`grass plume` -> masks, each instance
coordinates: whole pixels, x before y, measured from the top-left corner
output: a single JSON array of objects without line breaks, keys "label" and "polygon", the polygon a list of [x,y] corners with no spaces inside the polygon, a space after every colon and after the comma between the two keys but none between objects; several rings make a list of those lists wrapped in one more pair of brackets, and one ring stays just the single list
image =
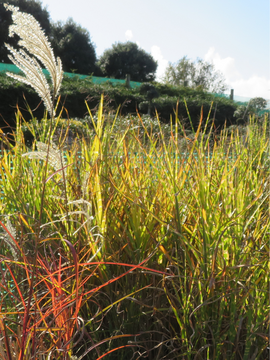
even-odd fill
[{"label": "grass plume", "polygon": [[[63,76],[62,65],[60,58],[55,59],[51,46],[44,32],[41,28],[40,25],[32,15],[19,11],[19,8],[12,5],[4,4],[5,8],[12,12],[12,17],[13,23],[9,29],[9,35],[11,38],[15,34],[20,37],[18,45],[22,48],[18,51],[8,44],[5,44],[12,54],[8,56],[10,59],[25,75],[25,77],[8,72],[7,75],[19,81],[29,85],[36,91],[43,101],[52,118],[54,115],[54,102],[60,89]],[[50,86],[42,71],[40,63],[47,69],[50,75],[52,86]]]}]

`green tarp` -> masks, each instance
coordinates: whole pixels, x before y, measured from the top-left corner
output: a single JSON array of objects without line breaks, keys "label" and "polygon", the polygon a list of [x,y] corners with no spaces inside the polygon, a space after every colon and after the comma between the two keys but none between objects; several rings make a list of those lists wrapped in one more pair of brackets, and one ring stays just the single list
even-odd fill
[{"label": "green tarp", "polygon": [[[96,84],[100,84],[108,81],[113,84],[124,84],[127,82],[124,80],[115,79],[99,77],[91,76],[92,82]],[[15,65],[11,64],[0,63],[0,72],[8,72],[17,73],[21,72],[19,68]],[[89,77],[88,75],[84,75],[72,73],[65,72],[64,74],[69,77],[78,77],[79,79],[83,79]],[[130,87],[133,88],[137,87],[141,85],[141,83],[139,82],[130,81]],[[45,75],[49,75],[48,71],[45,69],[42,70]]]}]

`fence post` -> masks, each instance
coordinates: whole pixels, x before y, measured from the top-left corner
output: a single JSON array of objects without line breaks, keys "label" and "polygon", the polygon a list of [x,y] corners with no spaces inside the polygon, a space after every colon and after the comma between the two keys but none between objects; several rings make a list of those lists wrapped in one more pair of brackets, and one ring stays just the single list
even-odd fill
[{"label": "fence post", "polygon": [[129,90],[130,88],[130,74],[126,74],[126,86]]}]

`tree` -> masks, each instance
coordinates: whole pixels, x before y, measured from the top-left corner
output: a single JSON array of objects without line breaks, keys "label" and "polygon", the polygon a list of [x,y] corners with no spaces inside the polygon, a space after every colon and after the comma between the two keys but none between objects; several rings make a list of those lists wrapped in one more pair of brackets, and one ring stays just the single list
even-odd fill
[{"label": "tree", "polygon": [[252,110],[253,108],[254,113],[257,114],[264,110],[265,109],[267,105],[267,101],[264,98],[260,97],[255,97],[257,98],[252,98],[249,103],[249,106]]},{"label": "tree", "polygon": [[185,56],[175,64],[169,63],[164,75],[163,82],[178,86],[183,86],[206,91],[214,93],[223,93],[227,88],[223,75],[218,71],[216,71],[214,65],[205,61],[201,59],[197,59],[197,61],[193,62]]},{"label": "tree", "polygon": [[251,115],[260,115],[261,112],[265,109],[267,105],[267,101],[264,98],[258,97],[250,99],[250,101],[245,105],[239,105],[237,109],[234,113],[234,117],[236,117],[238,121],[243,121],[247,119]]},{"label": "tree", "polygon": [[112,48],[105,51],[99,60],[99,65],[104,76],[108,77],[112,77],[118,79],[125,79],[126,74],[130,74],[131,79],[132,81],[145,82],[154,80],[157,67],[157,63],[150,54],[146,53],[143,49],[140,49],[136,43],[130,42],[120,43],[113,44]]},{"label": "tree", "polygon": [[194,65],[186,56],[181,59],[175,64],[169,63],[168,67],[166,68],[165,73],[163,80],[166,83],[177,86],[185,86],[183,87],[191,86],[192,78],[194,69]]},{"label": "tree", "polygon": [[45,33],[49,38],[54,50],[55,55],[60,57],[62,61],[64,71],[71,71],[75,70],[79,73],[84,74],[90,74],[97,71],[96,60],[97,60],[94,46],[91,42],[89,32],[85,29],[75,23],[71,18],[65,23],[58,22],[54,24],[50,22],[49,12],[44,8],[39,0],[0,0],[0,61],[6,63],[10,63],[8,56],[8,51],[3,43],[7,42],[16,49],[17,47],[18,37],[16,36],[9,38],[8,35],[8,27],[12,24],[11,13],[4,8],[3,3],[7,2],[11,5],[17,6],[22,11],[33,15],[40,24]]},{"label": "tree", "polygon": [[75,23],[72,18],[69,18],[65,24],[61,22],[52,23],[51,28],[51,42],[55,55],[60,57],[62,61],[64,72],[76,72],[80,74],[91,74],[96,72],[97,68],[96,63],[97,59],[94,45],[91,41],[88,30]]},{"label": "tree", "polygon": [[12,46],[17,49],[18,36],[10,37],[8,36],[9,32],[9,27],[12,23],[11,12],[6,10],[3,5],[6,2],[12,5],[19,7],[20,11],[28,13],[34,16],[35,18],[40,24],[46,35],[49,36],[50,34],[50,20],[49,13],[46,8],[47,7],[43,8],[41,2],[37,0],[0,0],[0,61],[6,63],[11,63],[8,57],[8,51],[4,44],[6,42]]}]

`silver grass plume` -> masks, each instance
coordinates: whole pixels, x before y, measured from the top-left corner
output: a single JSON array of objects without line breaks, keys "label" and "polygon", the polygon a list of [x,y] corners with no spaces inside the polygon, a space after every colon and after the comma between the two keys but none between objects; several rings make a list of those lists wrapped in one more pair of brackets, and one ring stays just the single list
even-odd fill
[{"label": "silver grass plume", "polygon": [[[39,142],[36,143],[37,146],[37,150],[39,151],[34,151],[26,153],[25,153],[21,156],[27,156],[31,159],[40,159],[46,161],[48,155],[48,161],[49,165],[53,167],[56,171],[61,169],[66,166],[66,161],[61,150],[57,149],[57,147],[53,144],[51,144],[48,149],[48,147],[45,143]],[[64,170],[65,176],[66,174],[66,167]]]},{"label": "silver grass plume", "polygon": [[[45,106],[49,112],[52,118],[54,115],[54,101],[60,89],[63,76],[62,63],[60,58],[55,59],[53,51],[47,37],[36,19],[32,15],[19,11],[19,8],[8,4],[4,4],[6,9],[12,11],[12,17],[13,23],[9,28],[9,36],[11,37],[15,34],[19,36],[20,38],[18,45],[26,50],[21,49],[18,51],[11,46],[5,43],[5,45],[10,51],[12,55],[9,55],[10,60],[25,74],[26,77],[7,72],[7,75],[34,88],[43,101]],[[51,80],[51,87],[49,84],[45,76],[42,71],[40,64],[37,60],[39,60],[49,72]]]},{"label": "silver grass plume", "polygon": [[3,233],[5,234],[0,234],[0,239],[4,240],[5,243],[9,246],[12,253],[13,257],[17,262],[18,258],[18,249],[16,243],[12,240],[15,239],[16,239],[17,235],[16,230],[12,225],[8,217],[6,217],[5,225],[12,237],[6,232]]}]

